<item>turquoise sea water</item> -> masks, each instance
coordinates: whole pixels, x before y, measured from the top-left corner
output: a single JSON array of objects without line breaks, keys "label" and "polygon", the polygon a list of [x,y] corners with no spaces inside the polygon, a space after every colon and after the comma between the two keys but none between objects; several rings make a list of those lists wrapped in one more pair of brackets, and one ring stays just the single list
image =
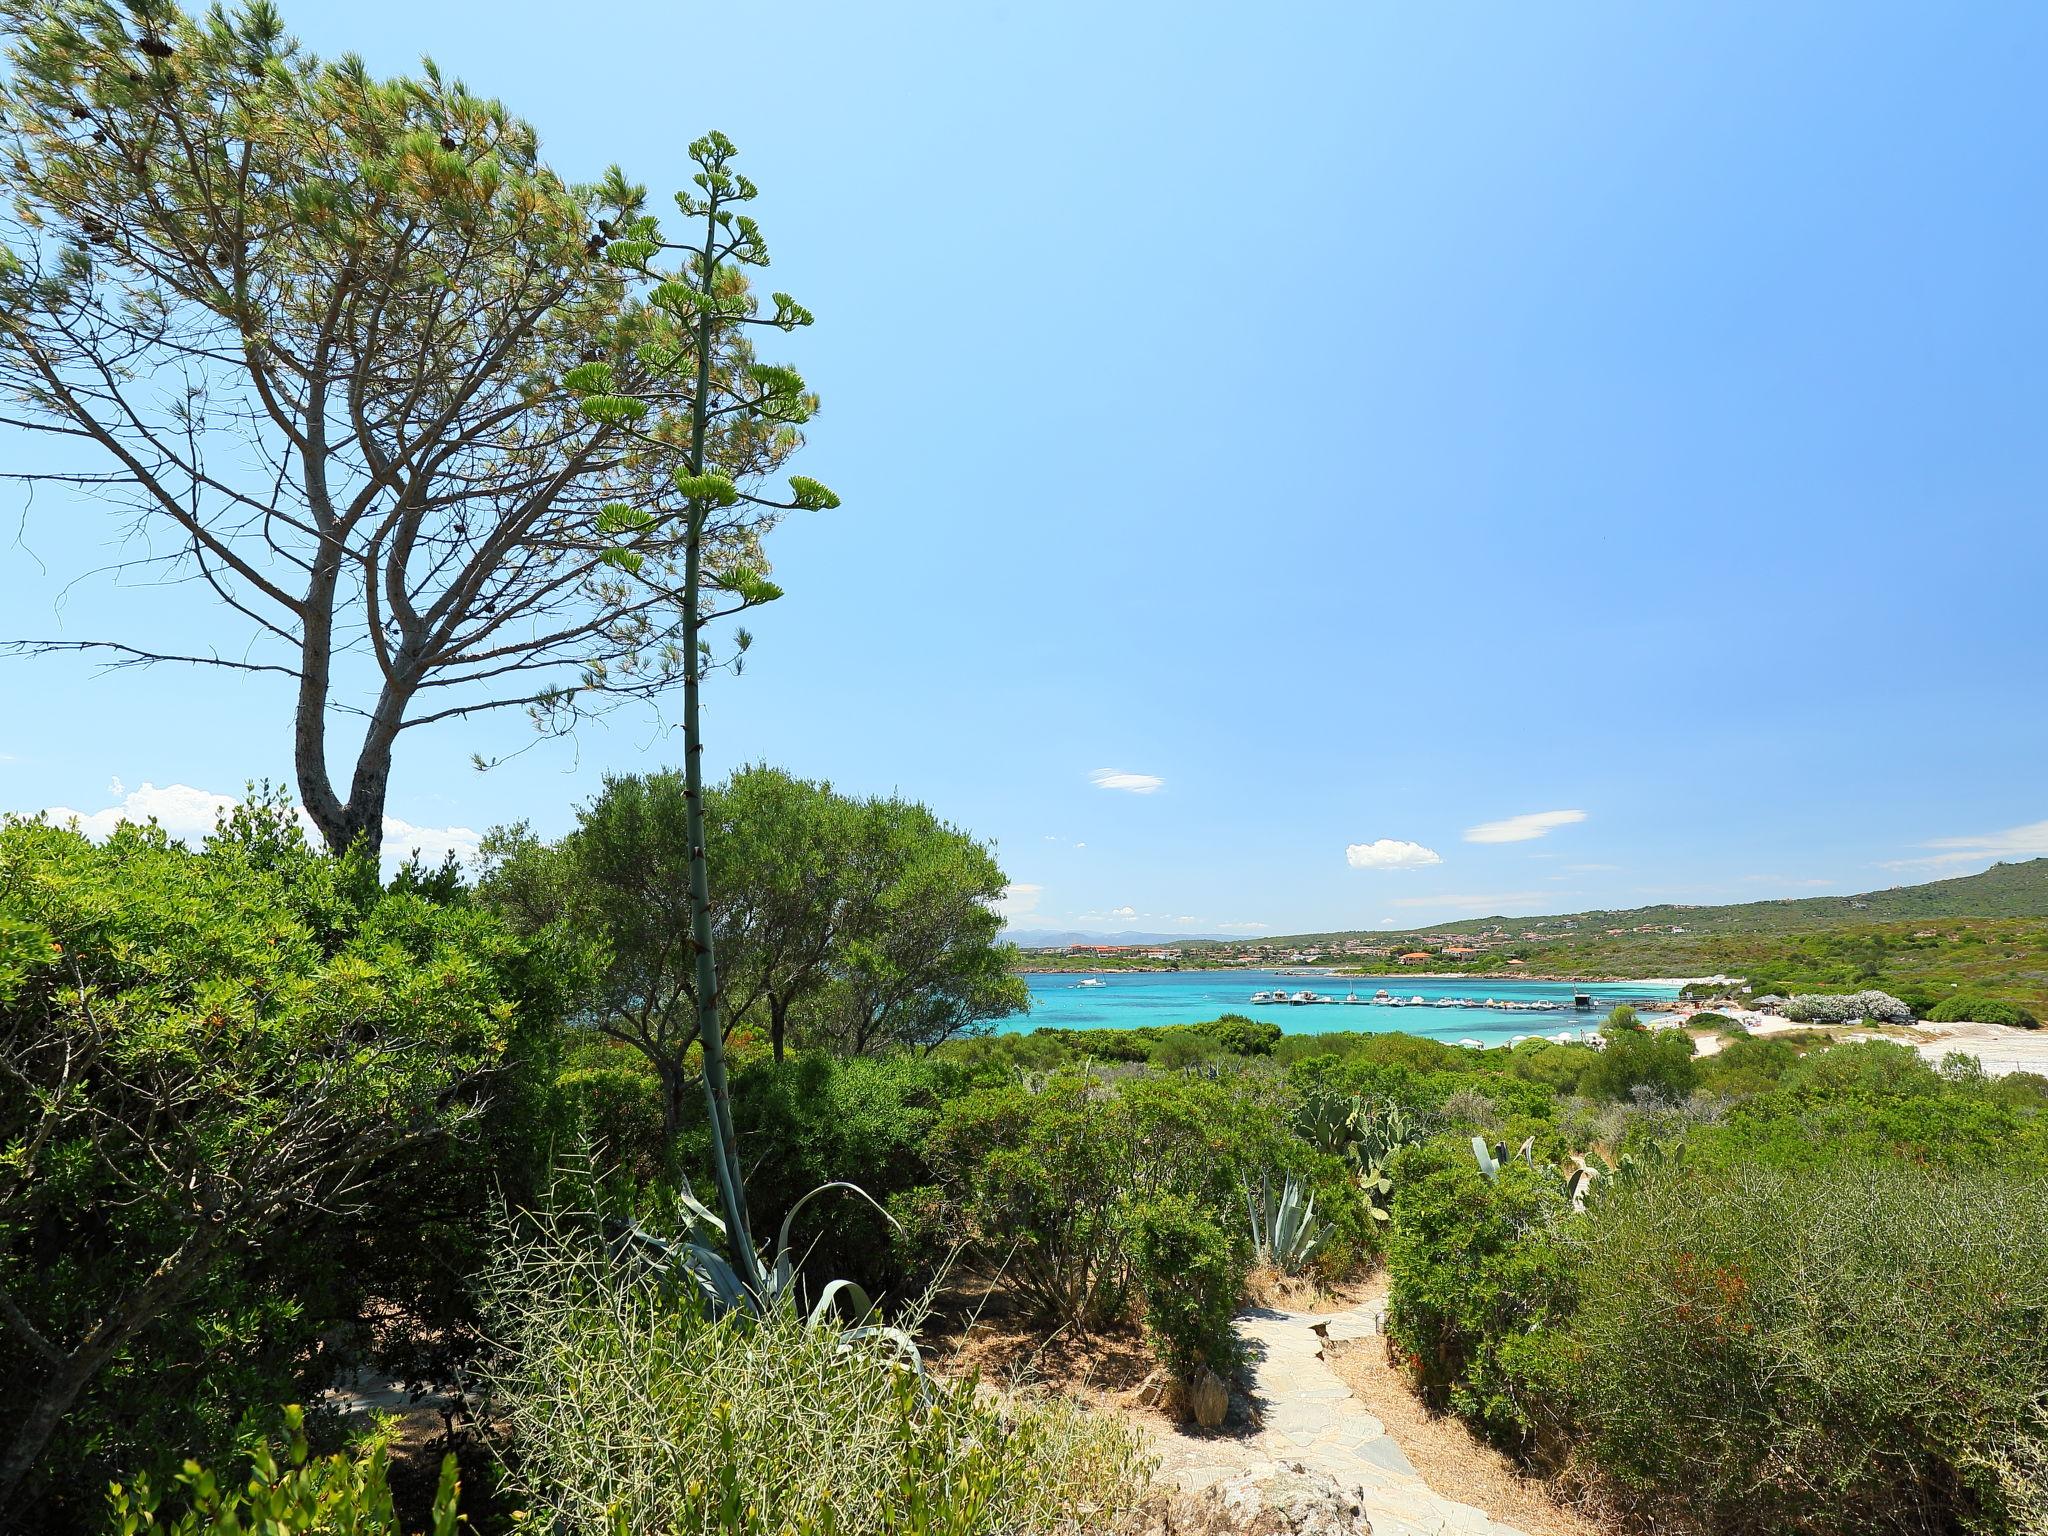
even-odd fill
[{"label": "turquoise sea water", "polygon": [[[1031,1013],[1007,1020],[999,1027],[1007,1033],[1050,1027],[1081,1029],[1205,1022],[1229,1011],[1276,1023],[1289,1034],[1401,1031],[1454,1042],[1464,1038],[1498,1046],[1518,1035],[1572,1033],[1595,1026],[1616,1001],[1675,1000],[1679,988],[1638,983],[1579,984],[1492,977],[1423,978],[1411,976],[1339,976],[1232,970],[1101,974],[1101,987],[1081,987],[1085,973],[1031,974],[1026,977],[1032,999]],[[1556,1001],[1566,1006],[1560,1011],[1515,1012],[1463,1007],[1429,1007],[1253,1005],[1252,992],[1281,988],[1343,998],[1350,992],[1369,999],[1383,988],[1398,997]],[[1584,1013],[1571,1008],[1574,992],[1588,993],[1594,1006]]]}]

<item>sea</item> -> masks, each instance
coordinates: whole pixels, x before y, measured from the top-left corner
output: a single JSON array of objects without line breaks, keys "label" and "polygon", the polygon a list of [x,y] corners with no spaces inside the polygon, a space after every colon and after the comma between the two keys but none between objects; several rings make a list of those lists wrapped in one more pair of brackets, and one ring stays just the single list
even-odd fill
[{"label": "sea", "polygon": [[[1628,1001],[1654,1014],[1656,1002],[1677,1000],[1679,987],[1646,983],[1570,983],[1495,977],[1339,976],[1333,974],[1232,969],[1167,972],[1103,972],[1100,987],[1082,986],[1087,973],[1027,973],[1030,1013],[1005,1020],[998,1028],[1007,1033],[1050,1027],[1079,1029],[1152,1026],[1202,1022],[1230,1012],[1277,1023],[1287,1034],[1350,1032],[1406,1032],[1451,1042],[1470,1041],[1489,1046],[1505,1045],[1518,1036],[1571,1034],[1593,1030],[1617,1002]],[[1252,1004],[1252,992],[1277,989],[1309,991],[1340,1000],[1350,994],[1369,1000],[1382,989],[1399,998],[1558,1002],[1562,1011],[1504,1011],[1478,1007]],[[1588,995],[1592,1008],[1581,1012],[1572,1007],[1575,992]]]}]

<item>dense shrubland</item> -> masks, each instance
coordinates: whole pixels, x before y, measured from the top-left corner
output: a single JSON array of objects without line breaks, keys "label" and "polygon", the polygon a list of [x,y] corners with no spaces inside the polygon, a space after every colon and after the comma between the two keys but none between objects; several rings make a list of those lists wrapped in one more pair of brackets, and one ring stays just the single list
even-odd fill
[{"label": "dense shrubland", "polygon": [[151,827],[124,827],[100,847],[73,831],[18,821],[0,826],[0,1386],[0,1494],[78,1519],[97,1504],[106,1479],[175,1447],[220,1448],[244,1411],[323,1388],[340,1368],[370,1356],[396,1375],[448,1374],[473,1341],[474,1295],[460,1277],[481,1262],[483,1217],[493,1190],[524,1199],[547,1149],[564,972],[546,945],[522,946],[461,900],[432,900],[410,876],[384,889],[368,861],[314,854],[282,808],[259,804],[192,853]]},{"label": "dense shrubland", "polygon": [[2041,1528],[2048,1443],[2048,1082],[2023,1076],[1989,1080],[1969,1062],[1936,1071],[1908,1049],[1877,1042],[1801,1052],[1781,1041],[1739,1040],[1701,1067],[1704,1081],[1732,1096],[1712,1114],[1631,1116],[1614,1147],[1612,1168],[1575,1213],[1559,1169],[1509,1164],[1491,1181],[1454,1145],[1436,1142],[1401,1159],[1391,1255],[1390,1335],[1426,1394],[1534,1463],[1596,1489],[1613,1506],[1658,1527],[1710,1531],[2031,1531]]},{"label": "dense shrubland", "polygon": [[[107,1478],[145,1472],[167,1519],[198,1496],[175,1469],[194,1453],[230,1488],[252,1464],[277,1500],[327,1482],[376,1505],[374,1459],[250,1462],[249,1434],[356,1362],[418,1381],[463,1382],[500,1462],[477,1461],[463,1497],[477,1522],[515,1504],[593,1530],[621,1503],[634,1530],[892,1530],[890,1511],[924,1506],[931,1531],[1058,1530],[1132,1505],[1144,1471],[1125,1430],[1054,1402],[919,1385],[891,1336],[848,1331],[973,1307],[1025,1330],[1144,1335],[1172,1379],[1231,1372],[1233,1314],[1261,1255],[1325,1287],[1390,1266],[1393,1334],[1423,1394],[1538,1466],[1599,1487],[1613,1505],[1705,1530],[2023,1529],[2042,1476],[2048,1083],[1816,1036],[1733,1037],[1702,1058],[1685,1035],[1612,1018],[1600,1048],[1535,1040],[1484,1052],[1404,1035],[1287,1036],[1243,1018],[1152,1031],[992,1033],[881,1052],[791,1029],[779,1059],[767,1028],[745,1017],[727,1038],[734,1128],[759,1231],[787,1230],[796,1270],[786,1305],[706,1311],[689,1286],[609,1263],[619,1230],[687,1235],[712,1197],[708,1122],[635,1044],[590,1026],[607,958],[568,922],[510,921],[452,873],[412,869],[383,884],[366,863],[312,851],[276,806],[240,814],[198,852],[134,828],[104,844],[28,822],[0,832],[0,995],[8,1143],[0,1208],[10,1423],[24,1422],[71,1353],[194,1233],[227,1228],[170,1303],[146,1308],[82,1388],[26,1476],[58,1526],[89,1527]],[[246,1133],[313,1115],[326,1150],[361,1149],[326,1167],[233,1160],[275,1143]],[[565,1156],[602,1218],[547,1226]],[[875,1310],[848,1291],[812,1319],[832,1280],[857,1281]],[[248,1186],[231,1201],[203,1181],[216,1166]],[[190,1158],[183,1184],[142,1175],[173,1157]],[[874,1200],[804,1196],[843,1178]],[[312,1414],[306,1432],[328,1451],[336,1428]]]}]

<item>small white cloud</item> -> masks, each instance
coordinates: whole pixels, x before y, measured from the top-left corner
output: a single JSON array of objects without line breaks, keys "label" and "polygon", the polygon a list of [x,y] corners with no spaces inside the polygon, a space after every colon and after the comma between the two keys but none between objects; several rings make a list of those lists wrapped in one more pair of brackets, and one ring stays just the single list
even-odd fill
[{"label": "small white cloud", "polygon": [[1084,842],[1077,842],[1072,846],[1077,850],[1084,850],[1088,845]]},{"label": "small white cloud", "polygon": [[1487,844],[1522,842],[1542,837],[1558,827],[1581,822],[1588,818],[1583,810],[1555,810],[1520,815],[1481,824],[1467,829],[1463,835],[1467,842]]},{"label": "small white cloud", "polygon": [[1565,866],[1566,871],[1576,873],[1605,872],[1615,872],[1621,867],[1610,863],[1579,863]]},{"label": "small white cloud", "polygon": [[1128,919],[1137,916],[1136,910],[1132,906],[1124,905],[1110,910],[1109,916],[1116,918]]},{"label": "small white cloud", "polygon": [[1221,931],[1244,932],[1251,932],[1269,928],[1269,924],[1261,922],[1227,922],[1212,925]]},{"label": "small white cloud", "polygon": [[1138,794],[1151,794],[1163,787],[1163,779],[1155,775],[1104,768],[1093,771],[1090,776],[1092,782],[1099,788]]},{"label": "small white cloud", "polygon": [[1415,842],[1383,838],[1372,842],[1346,845],[1347,864],[1354,869],[1410,869],[1436,865],[1442,862],[1440,855],[1430,848]]},{"label": "small white cloud", "polygon": [[1044,887],[1040,884],[1024,882],[1014,882],[1006,886],[1002,894],[993,905],[1000,915],[1007,921],[1036,912]]}]

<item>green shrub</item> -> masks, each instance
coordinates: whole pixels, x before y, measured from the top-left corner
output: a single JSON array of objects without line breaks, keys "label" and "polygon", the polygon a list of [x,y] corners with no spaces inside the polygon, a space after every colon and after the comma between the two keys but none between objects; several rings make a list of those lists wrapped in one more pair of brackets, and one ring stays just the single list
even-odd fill
[{"label": "green shrub", "polygon": [[1088,1327],[1113,1319],[1124,1311],[1128,1280],[1119,1214],[1135,1183],[1130,1140],[1113,1091],[1092,1079],[1062,1075],[1036,1094],[1019,1085],[980,1090],[946,1105],[928,1143],[932,1163],[967,1236],[1002,1270],[1021,1301],[1044,1322]]},{"label": "green shrub", "polygon": [[1800,1058],[1800,1051],[1781,1037],[1751,1036],[1728,1039],[1716,1053],[1696,1061],[1696,1082],[1706,1091],[1726,1095],[1750,1095],[1768,1092]]},{"label": "green shrub", "polygon": [[1184,1196],[1165,1194],[1136,1204],[1126,1217],[1133,1267],[1144,1303],[1146,1330],[1163,1363],[1182,1381],[1192,1381],[1204,1367],[1226,1376],[1236,1362],[1236,1340],[1231,1325],[1244,1277],[1244,1255],[1223,1230]]},{"label": "green shrub", "polygon": [[1137,1075],[1113,1084],[1071,1072],[1055,1076],[1036,1092],[1017,1084],[973,1092],[946,1105],[927,1144],[928,1158],[967,1235],[992,1264],[1000,1263],[1017,1294],[1044,1321],[1092,1328],[1124,1315],[1132,1279],[1121,1219],[1125,1205],[1168,1194],[1184,1197],[1226,1228],[1239,1219],[1240,1186],[1255,1168],[1312,1162],[1307,1150],[1287,1135],[1280,1108],[1259,1082],[1246,1078],[1218,1081],[1178,1074]]},{"label": "green shrub", "polygon": [[543,951],[511,940],[486,912],[379,887],[373,863],[310,850],[287,809],[258,799],[195,853],[151,827],[121,826],[104,844],[40,823],[0,823],[0,1202],[0,1289],[21,1311],[0,1337],[0,1456],[33,1469],[12,1495],[53,1525],[78,1524],[110,1478],[178,1447],[211,1461],[231,1452],[242,1405],[310,1396],[368,1349],[394,1373],[439,1378],[473,1339],[470,1289],[495,1184],[520,1199],[557,1128],[552,1095],[560,975]]},{"label": "green shrub", "polygon": [[[176,1491],[167,1497],[143,1471],[130,1486],[114,1483],[109,1494],[109,1527],[120,1536],[147,1530],[169,1536],[241,1536],[250,1531],[269,1536],[328,1536],[345,1531],[353,1536],[399,1536],[400,1526],[393,1508],[386,1442],[376,1438],[354,1455],[310,1456],[301,1408],[285,1407],[283,1454],[263,1436],[251,1437],[243,1447],[247,1471],[225,1479],[191,1460],[171,1480]],[[452,1536],[458,1527],[456,1461],[452,1454],[444,1457],[432,1514],[436,1536]]]},{"label": "green shrub", "polygon": [[[964,1070],[947,1060],[922,1055],[840,1058],[824,1052],[803,1052],[778,1063],[765,1055],[736,1071],[732,1083],[735,1124],[747,1173],[748,1195],[761,1231],[773,1231],[791,1205],[822,1184],[837,1180],[852,1181],[885,1206],[935,1180],[925,1147],[942,1106],[965,1088]],[[880,1214],[860,1202],[811,1205],[792,1233],[792,1246],[814,1275],[855,1280],[873,1293],[921,1284],[940,1245],[901,1240]],[[692,1166],[706,1166],[708,1150]]]},{"label": "green shrub", "polygon": [[614,1051],[613,1060],[605,1064],[575,1067],[562,1073],[556,1084],[578,1135],[588,1141],[601,1166],[614,1170],[636,1188],[654,1184],[667,1174],[667,1142],[663,1130],[660,1079],[642,1059]]},{"label": "green shrub", "polygon": [[1668,1169],[1618,1197],[1595,1201],[1571,1245],[1574,1311],[1561,1332],[1545,1386],[1568,1399],[1590,1466],[1642,1513],[1722,1532],[2035,1531],[2043,1514],[2048,1427],[2048,1184],[2041,1174],[1962,1174],[1889,1161],[1792,1174],[1750,1165],[1710,1171]]},{"label": "green shrub", "polygon": [[1713,1030],[1720,1033],[1743,1037],[1748,1035],[1747,1028],[1731,1017],[1715,1011],[1701,1011],[1692,1015],[1687,1022],[1688,1028]]},{"label": "green shrub", "polygon": [[2003,1000],[1970,994],[1959,994],[1942,1000],[1924,1015],[1929,1022],[1973,1022],[2031,1029],[2039,1027],[2039,1020],[2025,1008]]},{"label": "green shrub", "polygon": [[688,1294],[674,1295],[623,1272],[603,1245],[566,1221],[533,1224],[504,1248],[494,1272],[494,1336],[505,1348],[485,1366],[483,1381],[513,1482],[536,1526],[560,1536],[611,1536],[618,1530],[694,1536],[1029,1536],[1113,1525],[1135,1505],[1148,1476],[1138,1431],[1120,1419],[1089,1414],[1064,1400],[999,1399],[968,1378],[944,1384],[914,1374],[893,1344],[807,1323],[792,1310],[706,1321]]},{"label": "green shrub", "polygon": [[1387,1335],[1406,1358],[1426,1399],[1437,1408],[1455,1411],[1500,1443],[1522,1447],[1537,1427],[1523,1382],[1522,1342],[1560,1311],[1567,1298],[1567,1269],[1553,1229],[1569,1210],[1562,1180],[1554,1173],[1510,1158],[1491,1180],[1482,1175],[1469,1146],[1446,1138],[1407,1150],[1396,1159],[1393,1228],[1388,1250],[1389,1295]]},{"label": "green shrub", "polygon": [[1284,1033],[1278,1024],[1229,1013],[1209,1022],[1113,1029],[1070,1029],[1047,1027],[1032,1031],[1028,1038],[1058,1047],[1058,1064],[1073,1064],[1084,1060],[1146,1062],[1173,1069],[1220,1056],[1247,1057],[1271,1056]]},{"label": "green shrub", "polygon": [[1630,1099],[1640,1088],[1669,1103],[1683,1102],[1699,1082],[1692,1040],[1682,1029],[1661,1030],[1619,1030],[1608,1033],[1607,1043],[1582,1071],[1578,1091],[1590,1097],[1619,1101]]}]

